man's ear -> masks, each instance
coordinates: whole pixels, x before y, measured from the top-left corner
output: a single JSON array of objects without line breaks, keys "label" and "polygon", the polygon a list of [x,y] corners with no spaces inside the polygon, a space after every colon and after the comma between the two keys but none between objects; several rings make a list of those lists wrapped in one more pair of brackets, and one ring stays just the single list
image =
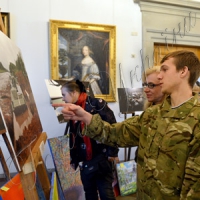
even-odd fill
[{"label": "man's ear", "polygon": [[187,75],[189,70],[187,66],[184,66],[181,70],[181,76],[183,77]]}]

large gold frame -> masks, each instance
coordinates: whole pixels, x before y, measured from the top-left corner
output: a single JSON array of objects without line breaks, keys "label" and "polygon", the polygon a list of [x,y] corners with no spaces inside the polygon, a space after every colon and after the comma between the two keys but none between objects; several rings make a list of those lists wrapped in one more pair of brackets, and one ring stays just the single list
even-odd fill
[{"label": "large gold frame", "polygon": [[1,14],[0,17],[2,17],[3,28],[1,25],[0,23],[0,31],[4,32],[9,38],[10,36],[10,13],[2,12],[0,14]]},{"label": "large gold frame", "polygon": [[[59,70],[59,31],[62,31],[62,34],[77,33],[77,35],[84,35],[88,36],[86,41],[85,39],[85,43],[88,42],[88,38],[93,40],[93,47],[97,49],[97,44],[101,40],[97,37],[92,38],[92,34],[96,36],[100,34],[108,35],[107,40],[104,37],[104,44],[108,45],[107,48],[107,60],[106,65],[102,65],[101,72],[105,74],[105,80],[108,81],[100,85],[106,88],[107,86],[106,92],[101,94],[95,95],[95,97],[104,99],[109,102],[116,102],[116,27],[111,25],[93,24],[86,23],[74,22],[55,20],[50,20],[50,42],[51,50],[50,48],[51,70],[51,79],[56,80],[63,79],[63,77],[60,77]],[[84,43],[84,39],[80,40],[76,38],[72,40],[67,41],[66,49],[70,49],[70,43],[71,45],[71,49],[76,49],[80,47],[80,42]],[[75,66],[70,63],[71,67],[70,69],[67,65],[68,75],[69,77],[64,78],[70,78],[71,73],[70,75],[69,71]],[[96,54],[98,56],[104,51],[99,48]],[[71,54],[73,57],[73,50]],[[77,40],[77,45],[76,43]]]}]

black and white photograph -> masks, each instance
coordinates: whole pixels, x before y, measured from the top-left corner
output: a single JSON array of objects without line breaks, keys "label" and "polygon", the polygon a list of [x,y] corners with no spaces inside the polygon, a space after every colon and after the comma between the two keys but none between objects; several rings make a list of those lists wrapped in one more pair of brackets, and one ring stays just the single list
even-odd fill
[{"label": "black and white photograph", "polygon": [[144,100],[143,89],[144,88],[118,88],[118,95],[120,111],[122,113],[134,113],[136,111],[143,111]]}]

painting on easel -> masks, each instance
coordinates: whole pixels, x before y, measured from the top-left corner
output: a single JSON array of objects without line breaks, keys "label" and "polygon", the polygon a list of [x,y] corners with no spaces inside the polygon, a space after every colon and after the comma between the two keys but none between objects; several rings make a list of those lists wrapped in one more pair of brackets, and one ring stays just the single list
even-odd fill
[{"label": "painting on easel", "polygon": [[20,166],[22,166],[30,154],[29,149],[30,144],[34,144],[39,134],[42,133],[42,128],[38,113],[33,95],[24,63],[22,57],[21,51],[7,36],[0,31],[0,95],[0,107],[2,111],[2,118],[4,118],[5,125],[10,138],[11,144],[17,156],[17,160]]}]

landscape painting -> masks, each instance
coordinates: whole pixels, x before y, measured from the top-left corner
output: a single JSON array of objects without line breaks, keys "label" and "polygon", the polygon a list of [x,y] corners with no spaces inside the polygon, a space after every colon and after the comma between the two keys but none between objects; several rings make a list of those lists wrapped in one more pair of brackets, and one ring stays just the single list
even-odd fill
[{"label": "landscape painting", "polygon": [[136,192],[137,187],[136,184],[137,173],[136,168],[136,162],[134,160],[130,160],[132,161],[129,161],[118,163],[116,165],[118,180],[119,184],[120,194],[122,196],[128,195]]},{"label": "landscape painting", "polygon": [[10,142],[15,152],[18,161],[20,166],[22,166],[28,157],[30,153],[29,147],[37,140],[38,136],[42,131],[42,127],[37,109],[27,73],[20,49],[4,34],[0,31],[0,96],[0,105],[2,112],[2,117],[4,120],[10,138]]}]

